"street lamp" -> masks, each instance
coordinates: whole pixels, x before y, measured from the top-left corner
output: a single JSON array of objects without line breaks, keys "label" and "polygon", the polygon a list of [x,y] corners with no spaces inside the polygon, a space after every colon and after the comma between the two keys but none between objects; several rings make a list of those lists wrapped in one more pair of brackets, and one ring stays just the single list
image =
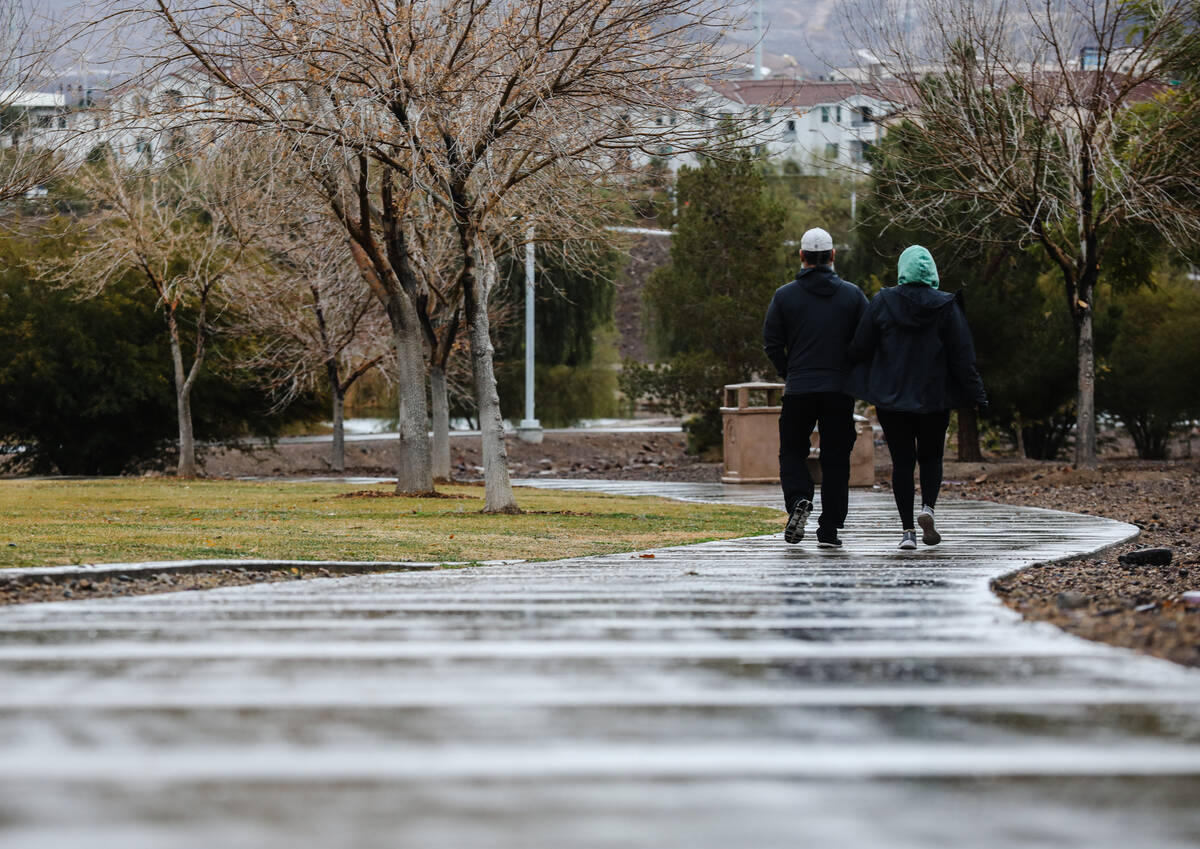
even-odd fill
[{"label": "street lamp", "polygon": [[534,290],[535,260],[534,229],[531,225],[527,231],[525,259],[526,284],[525,289],[525,415],[518,427],[518,436],[524,442],[537,444],[542,442],[544,434],[540,423],[535,416],[534,380],[535,376],[534,356],[535,336],[535,302]]}]

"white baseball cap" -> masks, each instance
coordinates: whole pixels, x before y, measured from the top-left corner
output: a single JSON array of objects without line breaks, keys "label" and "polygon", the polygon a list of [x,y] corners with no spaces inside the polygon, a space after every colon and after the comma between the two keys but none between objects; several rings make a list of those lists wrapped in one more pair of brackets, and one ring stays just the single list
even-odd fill
[{"label": "white baseball cap", "polygon": [[820,228],[813,228],[805,232],[802,237],[800,246],[802,251],[813,253],[823,252],[832,250],[834,246],[831,235],[825,230]]}]

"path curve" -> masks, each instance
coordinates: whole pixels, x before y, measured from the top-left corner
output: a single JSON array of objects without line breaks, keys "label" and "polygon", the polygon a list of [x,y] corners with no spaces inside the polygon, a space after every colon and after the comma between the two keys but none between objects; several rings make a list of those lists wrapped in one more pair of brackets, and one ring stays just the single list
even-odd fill
[{"label": "path curve", "polygon": [[[909,554],[898,552],[888,496],[854,493],[844,552],[785,546],[778,536],[537,564],[346,577],[131,598],[0,608],[0,847],[439,847],[672,847],[1195,846],[1200,839],[1200,673],[1021,621],[988,592],[987,579],[1033,562],[1089,551],[1130,537],[1132,527],[1096,517],[956,501],[938,509],[946,544]],[[775,505],[775,488],[539,480],[536,485]]]}]

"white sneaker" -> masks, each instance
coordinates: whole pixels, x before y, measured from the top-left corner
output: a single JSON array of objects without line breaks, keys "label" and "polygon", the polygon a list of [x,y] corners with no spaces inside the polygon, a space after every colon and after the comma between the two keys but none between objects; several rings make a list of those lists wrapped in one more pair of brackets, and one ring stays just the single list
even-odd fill
[{"label": "white sneaker", "polygon": [[899,549],[904,550],[913,550],[917,549],[916,534],[915,530],[905,530],[903,533],[902,539],[898,546]]},{"label": "white sneaker", "polygon": [[940,543],[942,538],[936,529],[933,508],[924,505],[916,520],[922,531],[922,542],[927,545],[936,545]]}]

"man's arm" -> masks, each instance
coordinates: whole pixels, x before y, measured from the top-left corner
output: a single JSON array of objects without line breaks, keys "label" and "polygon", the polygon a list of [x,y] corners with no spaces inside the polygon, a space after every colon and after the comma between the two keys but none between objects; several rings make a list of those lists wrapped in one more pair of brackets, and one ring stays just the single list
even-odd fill
[{"label": "man's arm", "polygon": [[764,352],[772,363],[778,376],[786,381],[787,373],[786,330],[780,305],[777,296],[772,298],[769,306],[763,328]]}]

